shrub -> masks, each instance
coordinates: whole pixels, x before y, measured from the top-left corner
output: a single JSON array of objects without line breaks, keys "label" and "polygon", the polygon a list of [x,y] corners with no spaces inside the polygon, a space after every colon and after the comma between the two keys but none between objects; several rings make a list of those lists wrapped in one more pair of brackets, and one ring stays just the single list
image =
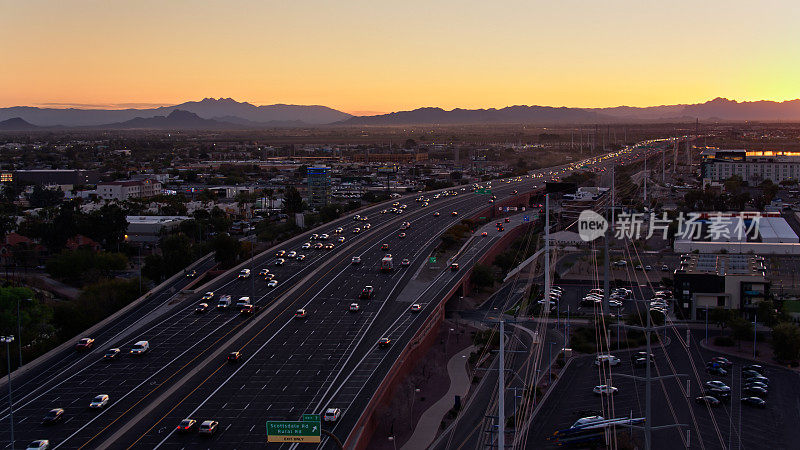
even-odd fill
[{"label": "shrub", "polygon": [[716,336],[713,341],[714,345],[720,346],[723,347],[729,347],[734,345],[734,341],[731,337],[727,336]]}]

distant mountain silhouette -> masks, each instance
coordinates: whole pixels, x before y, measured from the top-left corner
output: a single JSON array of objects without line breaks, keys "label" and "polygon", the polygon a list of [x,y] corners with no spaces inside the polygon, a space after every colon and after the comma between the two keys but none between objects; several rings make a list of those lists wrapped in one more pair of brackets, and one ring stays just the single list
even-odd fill
[{"label": "distant mountain silhouette", "polygon": [[0,131],[22,131],[33,130],[41,128],[28,122],[18,117],[7,119],[7,120],[0,121]]},{"label": "distant mountain silhouette", "polygon": [[[0,120],[19,119],[34,127],[83,127],[146,128],[229,129],[282,127],[299,127],[330,124],[350,126],[373,125],[441,124],[556,123],[609,123],[651,121],[780,121],[800,121],[800,99],[781,102],[767,101],[741,102],[720,98],[697,104],[666,105],[649,107],[575,108],[539,106],[513,106],[497,109],[457,109],[449,110],[433,107],[368,116],[353,116],[324,106],[276,105],[257,106],[227,98],[206,98],[202,100],[157,108],[116,110],[98,109],[18,107],[0,108]],[[174,111],[192,112],[197,118],[179,117],[169,118]],[[12,122],[10,127],[25,127],[25,124]]]},{"label": "distant mountain silhouette", "polygon": [[603,119],[602,115],[589,110],[585,110],[577,108],[532,106],[512,106],[500,109],[455,109],[448,111],[441,108],[430,107],[373,116],[353,117],[342,122],[343,125],[396,125],[419,124],[469,124],[492,123],[587,122],[595,122]]},{"label": "distant mountain silhouette", "polygon": [[92,128],[111,129],[154,129],[177,130],[181,129],[190,130],[240,129],[247,128],[243,126],[215,120],[202,118],[191,112],[180,110],[174,110],[166,116],[159,116],[144,118],[136,118],[122,122],[99,125]]},{"label": "distant mountain silhouette", "polygon": [[121,110],[103,109],[55,108],[43,108],[23,106],[0,108],[0,120],[19,117],[33,124],[41,126],[50,126],[61,125],[69,127],[99,126],[111,123],[119,123],[139,118],[149,118],[169,115],[172,111],[179,110],[191,112],[205,119],[230,116],[253,122],[255,126],[276,126],[281,123],[295,123],[301,125],[316,125],[330,123],[348,119],[351,115],[323,106],[284,105],[282,104],[257,106],[244,102],[238,102],[229,98],[207,98],[197,102],[188,102],[177,105],[145,109],[125,109]]}]

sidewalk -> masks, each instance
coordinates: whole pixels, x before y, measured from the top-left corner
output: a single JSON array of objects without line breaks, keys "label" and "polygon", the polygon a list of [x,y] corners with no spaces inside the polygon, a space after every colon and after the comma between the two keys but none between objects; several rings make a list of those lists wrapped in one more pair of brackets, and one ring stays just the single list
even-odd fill
[{"label": "sidewalk", "polygon": [[447,364],[447,372],[450,379],[450,386],[447,393],[425,411],[419,419],[413,434],[401,449],[408,450],[427,448],[435,438],[439,430],[441,421],[454,404],[454,399],[457,394],[463,399],[468,393],[471,381],[466,366],[467,357],[476,347],[470,346],[450,358]]}]

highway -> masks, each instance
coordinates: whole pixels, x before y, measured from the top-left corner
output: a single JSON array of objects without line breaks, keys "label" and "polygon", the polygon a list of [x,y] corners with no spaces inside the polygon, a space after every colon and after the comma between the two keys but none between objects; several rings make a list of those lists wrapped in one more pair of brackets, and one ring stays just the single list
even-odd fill
[{"label": "highway", "polygon": [[[95,334],[95,349],[86,353],[66,352],[12,381],[17,444],[48,438],[54,448],[181,448],[186,447],[251,448],[264,447],[266,420],[298,420],[301,413],[318,412],[331,405],[343,409],[342,417],[330,430],[344,442],[395,358],[445,293],[460,279],[472,257],[462,254],[460,272],[447,271],[446,264],[431,283],[422,284],[412,280],[438,242],[440,233],[449,227],[490,207],[487,196],[458,189],[455,194],[433,199],[434,193],[422,194],[431,198],[429,207],[414,201],[415,194],[363,210],[368,221],[356,221],[350,216],[336,220],[315,233],[329,233],[334,250],[301,249],[310,232],[282,244],[279,248],[307,255],[305,260],[288,259],[279,267],[274,248],[244,264],[253,271],[251,278],[239,279],[233,270],[200,289],[216,292],[209,311],[198,315],[194,311],[202,291],[178,302],[167,288]],[[573,167],[541,170],[515,181],[495,181],[490,185],[499,202],[509,198],[514,189],[524,193],[543,185],[543,181],[567,174]],[[201,439],[196,433],[184,435],[172,433],[179,421],[187,417],[218,420],[221,427],[211,439]],[[234,309],[215,311],[216,299],[221,295],[248,296],[262,309],[254,318],[247,318]],[[51,408],[65,408],[64,420],[53,425],[41,425],[42,418]],[[617,157],[591,161],[597,170],[632,159],[627,153]],[[471,239],[469,245],[477,253],[485,251],[498,236]],[[376,270],[382,255],[392,253],[396,268],[388,274]],[[88,403],[98,394],[108,394],[111,402],[102,410],[89,410]],[[149,340],[150,352],[136,357],[127,353],[135,341]],[[263,267],[274,273],[279,285],[273,288],[257,275]],[[402,214],[378,213],[395,201],[409,206]],[[114,361],[101,360],[103,351],[118,346],[123,354]],[[375,295],[370,301],[356,299],[365,285],[375,286]],[[140,321],[147,313],[175,300],[161,315]],[[224,358],[230,351],[241,351],[244,358],[234,365]],[[377,349],[375,343],[382,336],[394,340],[388,349]],[[292,317],[298,308],[305,308],[309,316],[299,321]],[[412,225],[405,238],[399,237],[401,221]],[[420,313],[408,312],[411,302],[424,304]],[[0,410],[0,423],[8,423],[8,406]],[[337,243],[336,227],[342,227],[345,243]],[[353,314],[347,307],[356,300],[362,308]],[[406,269],[398,266],[404,257],[412,262]],[[172,287],[178,289],[188,281],[180,278]],[[362,257],[360,266],[350,263],[353,256]]]}]

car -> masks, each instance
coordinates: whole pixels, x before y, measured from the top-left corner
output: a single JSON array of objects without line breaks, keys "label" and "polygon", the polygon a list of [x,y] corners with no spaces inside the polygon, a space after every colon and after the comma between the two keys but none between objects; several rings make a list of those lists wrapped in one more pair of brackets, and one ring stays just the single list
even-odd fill
[{"label": "car", "polygon": [[754,396],[762,398],[768,396],[768,389],[760,386],[754,386],[748,385],[743,389],[743,393],[749,396]]},{"label": "car", "polygon": [[197,276],[197,271],[195,270],[190,270],[185,272],[185,276],[188,278],[193,278]]},{"label": "car", "polygon": [[109,348],[103,356],[104,361],[105,360],[112,360],[117,358],[121,352],[119,348]]},{"label": "car", "polygon": [[95,340],[92,338],[86,337],[81,339],[76,343],[75,348],[77,350],[87,350],[91,349],[93,345]]},{"label": "car", "polygon": [[706,387],[712,390],[724,392],[730,392],[731,388],[724,383],[724,382],[716,380],[712,380],[705,383]]},{"label": "car", "polygon": [[327,234],[321,234],[320,237],[321,240],[325,240],[329,239],[329,235]]},{"label": "car", "polygon": [[329,243],[324,246],[324,247],[326,250],[330,250],[334,248],[334,244],[333,243]]},{"label": "car", "polygon": [[31,442],[26,448],[26,450],[46,450],[50,448],[50,444],[49,440],[38,440]]},{"label": "car", "polygon": [[653,270],[652,266],[648,265],[646,265],[644,269],[645,271],[649,271],[648,272]]},{"label": "car", "polygon": [[195,313],[202,313],[206,312],[208,308],[208,304],[206,303],[200,303],[195,309]]},{"label": "car", "polygon": [[760,365],[756,364],[749,364],[751,365],[746,365],[742,367],[743,371],[747,370],[754,371],[758,373],[763,376],[764,372],[764,367]]},{"label": "car", "polygon": [[214,295],[215,295],[213,291],[208,291],[210,292],[206,292],[201,298],[201,300],[209,300],[213,299]]},{"label": "car", "polygon": [[488,236],[488,233],[487,232],[483,232],[482,231],[481,236],[484,237]]},{"label": "car", "polygon": [[610,301],[609,299],[609,306],[615,308],[619,308],[623,307],[623,303],[620,301],[615,299],[611,299]]},{"label": "car", "polygon": [[356,265],[361,263],[361,258],[357,256],[351,259],[351,264],[352,264]]},{"label": "car", "polygon": [[457,263],[452,263],[450,266],[450,270],[455,272],[459,270],[459,264]]},{"label": "car", "polygon": [[763,383],[755,381],[751,382],[748,382],[744,383],[744,388],[755,387],[761,387],[765,389],[769,389],[769,388],[768,384]]},{"label": "car", "polygon": [[249,269],[246,268],[241,270],[238,276],[238,278],[249,278],[251,273],[250,269]]},{"label": "car", "polygon": [[360,220],[361,216],[359,215],[355,215],[353,218],[353,220]]},{"label": "car", "polygon": [[389,244],[387,243],[383,243],[381,247],[381,250],[388,250],[389,248]]},{"label": "car", "polygon": [[275,264],[279,266],[281,266],[285,264],[286,260],[283,258],[278,258]]},{"label": "car", "polygon": [[715,357],[711,358],[711,361],[721,365],[722,366],[727,369],[727,368],[731,367],[733,363],[729,360],[727,358],[720,356]]},{"label": "car", "polygon": [[198,433],[202,435],[210,436],[214,434],[218,428],[219,422],[211,420],[206,420],[201,423],[198,429]]},{"label": "car", "polygon": [[382,211],[381,209],[380,214],[385,214],[389,211],[385,209],[383,210]]},{"label": "car", "polygon": [[665,265],[662,265],[660,269],[663,272],[669,272],[670,270],[669,266]]},{"label": "car", "polygon": [[335,235],[336,234],[339,234],[343,232],[343,228],[341,227],[339,227],[334,230]]},{"label": "car", "polygon": [[[648,354],[647,352],[643,351],[637,351],[639,352],[632,353],[631,356],[631,360],[634,361],[638,359],[646,359]],[[655,355],[651,353],[650,354],[650,359],[651,361],[655,361]]]},{"label": "car", "polygon": [[383,337],[378,340],[378,344],[377,344],[379,348],[384,348],[389,347],[391,343],[391,339],[386,337]]},{"label": "car", "polygon": [[196,420],[188,418],[181,421],[175,430],[180,433],[186,433],[194,430],[197,424]]},{"label": "car", "polygon": [[275,256],[279,258],[284,256],[286,255],[286,251],[284,250],[279,250],[276,254]]},{"label": "car", "polygon": [[644,270],[644,267],[642,265],[638,264],[635,266],[635,270]]},{"label": "car", "polygon": [[421,304],[415,303],[411,305],[410,310],[412,312],[418,312],[422,310],[422,308]]},{"label": "car", "polygon": [[434,212],[433,216],[435,217],[439,217],[440,215],[440,213],[438,212]]},{"label": "car", "polygon": [[621,363],[619,358],[613,355],[607,354],[601,354],[596,357],[594,364],[596,365],[607,364],[611,366],[615,366]]},{"label": "car", "polygon": [[695,402],[699,404],[706,404],[713,407],[720,406],[721,404],[720,400],[719,400],[713,396],[709,395],[704,395],[695,398]]},{"label": "car", "polygon": [[301,249],[310,249],[312,245],[310,242],[307,242],[301,245]]},{"label": "car", "polygon": [[243,296],[238,299],[236,305],[234,305],[238,308],[241,308],[250,305],[250,297],[248,296]]},{"label": "car", "polygon": [[310,236],[311,241],[312,240],[318,240],[320,238],[318,234],[315,233]]},{"label": "car", "polygon": [[457,216],[458,214],[458,212],[456,211],[452,211],[451,214],[453,216]]},{"label": "car", "polygon": [[273,279],[268,282],[267,287],[273,288],[278,286],[278,281],[274,279]]},{"label": "car", "polygon": [[752,383],[757,382],[761,383],[765,385],[769,385],[769,379],[765,377],[761,376],[753,376],[749,377],[744,377],[745,384],[746,383]]},{"label": "car", "polygon": [[323,416],[323,421],[328,422],[336,422],[339,418],[341,415],[341,410],[338,408],[327,408],[324,413]]},{"label": "car", "polygon": [[358,312],[360,309],[359,304],[357,303],[351,303],[349,306],[349,312]]},{"label": "car", "polygon": [[318,243],[314,244],[313,248],[319,250],[319,249],[323,249],[324,245],[321,243]]},{"label": "car", "polygon": [[402,239],[406,237],[406,233],[400,233],[398,236],[398,238]]},{"label": "car", "polygon": [[363,288],[359,296],[359,298],[364,299],[371,299],[373,295],[374,291],[374,290],[373,286],[368,285]]},{"label": "car", "polygon": [[707,367],[706,371],[710,374],[720,376],[725,376],[729,373],[728,372],[720,366],[716,365],[716,366]]},{"label": "car", "polygon": [[266,276],[270,273],[269,269],[265,268],[263,269],[261,269],[259,273],[259,276],[263,276],[262,277]]},{"label": "car", "polygon": [[337,240],[337,242],[342,243],[346,241],[344,240],[346,240],[344,236],[340,236]]},{"label": "car", "polygon": [[367,223],[363,225],[364,230],[365,229],[369,229],[371,228],[371,224]]},{"label": "car", "polygon": [[[216,306],[218,310],[223,309],[227,309],[231,304],[232,299],[231,296],[226,294],[221,296],[218,301],[217,306]],[[273,274],[267,274],[269,275],[267,276],[271,275]]]},{"label": "car", "polygon": [[287,258],[295,258],[297,256],[297,252],[295,251],[290,251],[287,255],[286,254]]},{"label": "car", "polygon": [[504,231],[504,227],[502,226],[498,227],[497,226],[497,231],[501,232]]},{"label": "car", "polygon": [[510,223],[510,218],[504,218],[504,222],[506,223]]},{"label": "car", "polygon": [[229,353],[227,356],[227,362],[230,363],[235,363],[239,361],[239,360],[242,356],[241,352],[237,351],[236,351]]},{"label": "car", "polygon": [[766,401],[758,397],[752,396],[748,397],[746,397],[741,399],[742,403],[747,405],[762,408],[766,408],[767,404]]},{"label": "car", "polygon": [[401,262],[401,266],[404,267],[408,267],[410,264],[410,260],[406,259],[403,259]]},{"label": "car", "polygon": [[131,349],[129,354],[136,355],[141,355],[148,352],[150,348],[148,341],[143,340],[135,343]]},{"label": "car", "polygon": [[295,312],[294,317],[294,319],[304,319],[307,317],[307,313],[305,309],[299,309]]},{"label": "car", "polygon": [[89,404],[89,408],[96,409],[102,409],[108,404],[109,400],[109,396],[106,394],[100,394],[95,397]]},{"label": "car", "polygon": [[44,417],[42,421],[43,424],[52,424],[62,420],[65,412],[64,408],[56,408],[50,410]]},{"label": "car", "polygon": [[602,384],[604,385],[598,385],[593,388],[593,393],[597,395],[611,395],[617,392],[618,388],[608,385]]},{"label": "car", "polygon": [[298,256],[297,254],[296,260],[301,261],[302,261],[307,257],[303,254],[299,254]]},{"label": "car", "polygon": [[240,314],[245,315],[252,315],[254,314],[258,311],[259,307],[257,305],[249,304],[240,309]]}]

